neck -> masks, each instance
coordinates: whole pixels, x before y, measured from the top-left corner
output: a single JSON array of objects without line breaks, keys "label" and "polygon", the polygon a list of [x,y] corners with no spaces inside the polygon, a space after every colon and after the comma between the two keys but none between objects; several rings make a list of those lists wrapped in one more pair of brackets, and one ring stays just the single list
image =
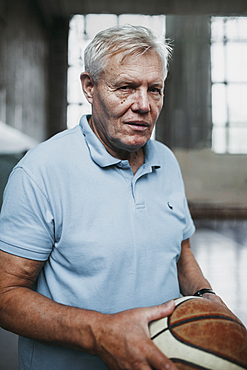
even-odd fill
[{"label": "neck", "polygon": [[144,164],[145,160],[144,153],[142,148],[141,148],[134,152],[131,152],[128,160],[130,165],[132,169],[133,174],[135,174],[137,172],[138,168],[142,166]]}]

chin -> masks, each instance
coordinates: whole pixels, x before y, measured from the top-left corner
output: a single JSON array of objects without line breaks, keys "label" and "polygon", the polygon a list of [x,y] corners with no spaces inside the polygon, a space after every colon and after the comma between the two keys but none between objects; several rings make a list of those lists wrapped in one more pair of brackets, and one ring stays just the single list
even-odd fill
[{"label": "chin", "polygon": [[143,147],[147,142],[150,139],[151,135],[147,136],[129,136],[115,141],[116,147],[118,147],[118,149],[127,150],[125,151],[133,152]]},{"label": "chin", "polygon": [[130,145],[126,145],[126,149],[127,147],[129,151],[133,151],[132,152],[141,148],[146,144],[148,140],[144,140],[146,141],[131,143],[128,144]]}]

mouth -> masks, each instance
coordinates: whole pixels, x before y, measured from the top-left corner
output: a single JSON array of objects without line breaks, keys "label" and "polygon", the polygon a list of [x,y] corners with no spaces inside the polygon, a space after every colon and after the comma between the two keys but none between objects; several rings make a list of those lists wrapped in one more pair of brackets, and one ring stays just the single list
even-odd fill
[{"label": "mouth", "polygon": [[130,121],[132,122],[125,122],[126,126],[127,125],[133,129],[137,131],[143,131],[150,127],[150,124],[144,121],[132,121],[134,122]]}]

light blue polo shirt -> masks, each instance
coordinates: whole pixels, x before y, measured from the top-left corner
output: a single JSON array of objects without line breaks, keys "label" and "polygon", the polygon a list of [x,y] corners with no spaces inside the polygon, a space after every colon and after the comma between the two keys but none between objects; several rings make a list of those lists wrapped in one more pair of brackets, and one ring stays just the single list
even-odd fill
[{"label": "light blue polo shirt", "polygon": [[[145,162],[134,176],[127,160],[116,159],[109,154],[88,125],[87,118],[83,115],[79,125],[72,129],[62,132],[28,152],[14,169],[6,186],[0,221],[0,249],[22,257],[46,262],[38,278],[35,289],[40,293],[56,301],[67,305],[96,310],[105,313],[113,313],[132,308],[156,305],[179,296],[179,286],[177,278],[177,261],[180,254],[181,242],[191,236],[195,229],[189,212],[179,165],[171,151],[161,143],[151,140],[144,146]],[[99,370],[106,369],[105,365],[96,357],[78,351],[44,345],[25,338],[20,338],[20,369]]]}]

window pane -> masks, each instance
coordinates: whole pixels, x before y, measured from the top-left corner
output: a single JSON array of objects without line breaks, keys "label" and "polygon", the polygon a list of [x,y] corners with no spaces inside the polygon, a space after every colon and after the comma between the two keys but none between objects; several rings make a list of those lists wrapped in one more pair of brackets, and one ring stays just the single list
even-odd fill
[{"label": "window pane", "polygon": [[232,128],[229,128],[229,153],[247,153],[247,128],[245,127],[236,127]]},{"label": "window pane", "polygon": [[213,124],[219,126],[219,125],[223,126],[227,124],[228,119],[227,115],[226,96],[226,86],[223,84],[213,84],[212,89],[212,116]]},{"label": "window pane", "polygon": [[86,30],[87,36],[91,41],[95,35],[102,30],[117,25],[117,16],[113,14],[88,14],[86,17]]},{"label": "window pane", "polygon": [[228,18],[226,24],[226,29],[225,27],[226,32],[226,36],[228,40],[235,40],[237,41],[239,37],[238,36],[238,26],[237,28],[238,23],[236,18]]},{"label": "window pane", "polygon": [[70,23],[70,29],[68,43],[68,63],[69,65],[82,64],[82,54],[84,39],[84,16],[80,15],[75,15],[72,19]]},{"label": "window pane", "polygon": [[139,25],[144,26],[150,28],[161,35],[165,35],[165,17],[164,15],[156,16],[152,16],[136,14],[123,14],[119,16],[119,25],[125,25],[123,24],[129,23],[133,25]]},{"label": "window pane", "polygon": [[80,119],[83,114],[91,114],[91,106],[83,105],[70,104],[67,108],[67,126],[68,128],[72,128],[77,125],[79,124]]},{"label": "window pane", "polygon": [[224,18],[222,17],[212,17],[211,22],[211,38],[212,42],[222,42],[224,38]]},{"label": "window pane", "polygon": [[236,41],[243,40],[243,39],[247,40],[247,17],[229,17],[228,19],[227,17],[226,28],[226,35],[227,39],[231,41],[231,40]]},{"label": "window pane", "polygon": [[224,44],[222,43],[213,43],[211,47],[211,74],[212,82],[224,82],[225,80],[225,63]]},{"label": "window pane", "polygon": [[83,33],[84,31],[84,18],[86,18],[82,15],[78,15],[80,14],[73,16],[73,17],[70,22],[70,30],[75,30],[76,28],[77,32],[78,33]]},{"label": "window pane", "polygon": [[240,122],[245,123],[247,128],[247,106],[246,102],[247,98],[247,85],[243,84],[229,84],[228,89],[228,93],[229,115],[229,119],[230,123],[233,122]]},{"label": "window pane", "polygon": [[119,16],[119,25],[123,25],[129,23],[133,25],[139,25],[148,27],[149,21],[150,16],[137,14],[124,14]]},{"label": "window pane", "polygon": [[247,17],[212,17],[211,30],[212,34],[211,39],[211,57],[212,83],[212,115],[213,127],[212,136],[213,140],[212,145],[213,150],[217,152],[242,153],[247,153],[247,103],[246,105],[247,94]]},{"label": "window pane", "polygon": [[149,25],[147,26],[156,32],[160,35],[165,36],[166,32],[166,28],[165,17],[164,15],[160,15],[156,16],[151,16],[149,21]]},{"label": "window pane", "polygon": [[212,132],[212,148],[214,152],[219,153],[225,153],[227,148],[226,141],[226,128],[224,127],[215,127],[214,125]]},{"label": "window pane", "polygon": [[69,67],[68,70],[68,83],[67,100],[69,104],[76,104],[86,103],[86,100],[82,91],[80,80],[80,75],[84,68],[80,67]]},{"label": "window pane", "polygon": [[232,43],[227,43],[226,47],[227,69],[227,80],[230,82],[247,82],[247,43],[234,43],[230,42]]}]

